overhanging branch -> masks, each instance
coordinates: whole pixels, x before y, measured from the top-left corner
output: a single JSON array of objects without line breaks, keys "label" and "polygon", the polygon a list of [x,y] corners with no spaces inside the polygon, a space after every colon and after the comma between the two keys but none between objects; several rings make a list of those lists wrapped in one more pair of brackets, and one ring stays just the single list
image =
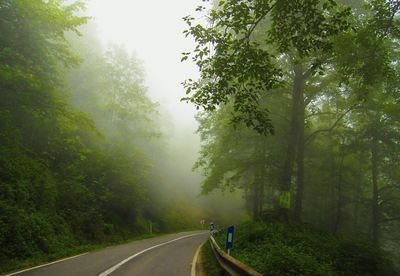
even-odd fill
[{"label": "overhanging branch", "polygon": [[339,123],[343,118],[345,116],[355,108],[358,104],[359,103],[352,105],[351,107],[338,117],[338,119],[334,122],[332,126],[326,129],[323,129],[317,130],[309,135],[305,140],[305,144],[306,144],[314,137],[320,133],[326,132],[330,132],[334,130]]}]

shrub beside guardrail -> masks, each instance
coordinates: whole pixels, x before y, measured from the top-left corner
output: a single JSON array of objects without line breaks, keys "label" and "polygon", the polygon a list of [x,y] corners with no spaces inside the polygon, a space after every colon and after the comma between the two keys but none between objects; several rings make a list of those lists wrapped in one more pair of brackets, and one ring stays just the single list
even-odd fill
[{"label": "shrub beside guardrail", "polygon": [[248,266],[237,260],[231,256],[230,256],[222,250],[221,249],[215,240],[213,236],[210,236],[210,237],[212,248],[216,257],[216,258],[223,269],[231,275],[234,276],[242,276],[246,275],[257,276],[261,276],[262,274],[256,271],[252,268]]}]

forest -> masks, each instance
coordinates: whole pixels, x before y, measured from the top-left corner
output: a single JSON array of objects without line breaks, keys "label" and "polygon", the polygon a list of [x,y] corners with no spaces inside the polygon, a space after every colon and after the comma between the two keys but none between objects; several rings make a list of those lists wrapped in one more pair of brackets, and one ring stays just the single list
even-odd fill
[{"label": "forest", "polygon": [[[198,191],[193,191],[196,175],[191,174],[191,140],[185,140],[180,136],[174,137],[167,131],[170,124],[168,114],[148,96],[145,80],[145,70],[140,59],[119,45],[103,46],[96,32],[96,27],[91,18],[85,15],[85,4],[79,1],[44,1],[6,0],[0,2],[0,90],[2,94],[0,105],[0,273],[18,267],[57,258],[77,252],[79,248],[99,244],[110,244],[148,234],[150,225],[153,233],[161,233],[198,228],[200,218],[219,216],[218,210],[203,208],[217,200],[198,199]],[[182,171],[188,163],[188,172]],[[179,159],[173,163],[169,162],[172,158]]]},{"label": "forest", "polygon": [[[194,38],[197,44],[193,51],[183,53],[182,59],[196,63],[201,73],[199,79],[187,79],[184,83],[186,94],[185,100],[204,110],[197,117],[202,145],[199,157],[194,167],[203,171],[205,178],[202,185],[202,193],[206,194],[216,189],[243,191],[247,209],[254,221],[269,221],[273,218],[285,221],[301,221],[332,235],[365,239],[390,252],[398,267],[400,240],[400,203],[399,168],[400,140],[399,69],[400,1],[365,1],[241,1],[214,1],[211,11],[200,5],[196,15],[184,17],[187,24],[186,35]],[[197,23],[199,15],[207,16],[208,24]],[[257,230],[247,230],[257,236]],[[294,275],[309,275],[303,271]],[[314,275],[332,274],[320,272]],[[278,275],[287,275],[281,271]]]},{"label": "forest", "polygon": [[[163,106],[149,95],[145,66],[139,57],[122,45],[102,43],[93,18],[86,13],[86,1],[40,0],[1,0],[0,5],[0,207],[0,273],[77,253],[93,246],[118,243],[148,234],[150,224],[152,233],[166,233],[200,228],[199,221],[203,219],[225,225],[251,221],[242,225],[243,249],[268,235],[276,239],[273,247],[260,248],[258,253],[270,256],[271,264],[247,257],[250,251],[237,252],[239,256],[274,275],[372,275],[388,275],[400,272],[400,0],[230,0],[198,1],[191,15],[182,15],[186,28],[181,35],[194,40],[193,50],[175,49],[182,54],[181,62],[196,64],[199,74],[182,81],[181,105],[190,104],[198,111],[196,118],[200,147],[181,130],[173,131],[172,117]],[[283,244],[291,234],[296,244],[307,244],[296,252]],[[283,250],[292,256],[286,265],[277,257]],[[281,268],[295,263],[301,268],[283,274]],[[377,263],[375,268],[362,266],[372,260]],[[342,267],[335,265],[338,258],[346,264]],[[315,252],[322,252],[326,259],[320,260]],[[346,256],[345,247],[355,251]]]}]

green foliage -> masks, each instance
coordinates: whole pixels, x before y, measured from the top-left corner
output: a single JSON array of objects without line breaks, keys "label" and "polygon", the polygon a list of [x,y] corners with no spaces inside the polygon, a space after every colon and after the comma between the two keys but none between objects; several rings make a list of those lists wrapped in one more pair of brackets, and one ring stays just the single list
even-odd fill
[{"label": "green foliage", "polygon": [[[251,222],[237,226],[235,230],[235,244],[231,252],[234,257],[247,264],[265,275],[395,275],[393,265],[384,252],[367,241],[333,236],[314,229],[308,225],[297,223],[284,223],[277,221],[273,222]],[[224,233],[219,236],[220,245],[224,243]]]},{"label": "green foliage", "polygon": [[211,245],[210,241],[207,241],[202,247],[200,253],[200,264],[202,268],[202,271],[204,271],[205,275],[214,276],[221,276],[226,275],[226,273],[221,267],[216,259],[213,251]]},{"label": "green foliage", "polygon": [[[110,243],[128,239],[148,232],[148,224],[151,219],[157,232],[183,229],[194,225],[187,215],[191,210],[169,204],[175,208],[166,214],[163,209],[151,216],[147,211],[153,205],[149,175],[153,161],[146,150],[159,146],[153,140],[161,135],[156,122],[158,105],[149,99],[144,82],[143,68],[137,58],[128,54],[123,48],[114,46],[104,52],[91,30],[80,27],[88,18],[75,15],[82,12],[83,6],[80,1],[37,1],[7,1],[0,2],[0,89],[2,96],[0,107],[0,273],[31,261],[44,261],[74,253],[86,246],[101,243]],[[76,38],[80,31],[85,37]]]},{"label": "green foliage", "polygon": [[75,60],[64,37],[65,31],[75,31],[78,26],[87,20],[83,17],[78,17],[73,14],[81,8],[80,4],[64,5],[59,1],[48,3],[44,1],[2,1],[0,5],[0,28],[2,32],[0,43],[0,87],[3,97],[0,116],[2,134],[0,138],[0,183],[1,195],[0,204],[1,242],[0,263],[2,267],[11,260],[27,258],[44,253],[49,254],[59,251],[60,247],[76,245],[76,241],[63,212],[56,212],[59,201],[59,189],[65,182],[62,173],[68,173],[68,168],[81,161],[88,148],[82,144],[77,132],[93,130],[93,125],[86,115],[77,112],[69,107],[63,94],[64,90],[60,85],[63,68],[74,65]]},{"label": "green foliage", "polygon": [[[201,75],[198,81],[189,79],[183,83],[188,96],[183,99],[209,111],[215,110],[219,105],[232,102],[234,107],[232,120],[236,123],[243,123],[262,134],[273,133],[273,127],[270,121],[268,109],[258,104],[264,92],[283,83],[283,70],[279,63],[282,54],[293,52],[296,59],[311,57],[313,70],[321,66],[320,53],[328,54],[332,47],[330,39],[340,32],[348,28],[347,17],[350,13],[350,9],[340,7],[333,1],[240,1],[230,0],[228,1],[219,1],[217,8],[211,10],[208,16],[210,24],[206,26],[194,23],[195,18],[188,16],[184,18],[188,26],[184,33],[188,36],[193,36],[197,45],[193,52],[183,53],[182,61],[191,57],[199,68]],[[203,12],[202,8],[198,9]]]},{"label": "green foliage", "polygon": [[[399,125],[398,90],[399,86],[398,1],[344,1],[331,1],[302,1],[278,2],[286,5],[275,9],[274,1],[259,2],[255,1],[226,1],[209,12],[214,24],[194,34],[189,32],[201,29],[189,18],[185,19],[192,24],[187,32],[198,39],[209,38],[198,34],[220,35],[221,41],[213,41],[211,49],[239,40],[246,49],[245,41],[249,41],[267,53],[274,53],[271,66],[279,69],[279,86],[263,86],[251,96],[257,95],[255,103],[258,109],[269,110],[268,120],[275,130],[275,135],[260,135],[256,127],[248,128],[248,124],[230,124],[236,113],[234,94],[227,96],[227,101],[214,101],[216,108],[208,108],[198,116],[200,134],[202,146],[195,168],[202,169],[205,177],[202,186],[203,193],[209,193],[215,189],[228,190],[239,189],[243,191],[247,211],[258,220],[266,210],[284,217],[295,217],[333,234],[368,238],[397,255],[400,251],[393,246],[398,243],[399,199]],[[222,52],[215,51],[203,58],[205,72],[215,68],[214,62]],[[224,79],[223,74],[232,74],[228,70],[215,78],[201,76],[199,84],[204,85],[213,85]],[[290,209],[286,212],[279,209],[279,196],[291,192]],[[224,64],[240,66],[232,49],[226,53]],[[254,16],[265,16],[258,9],[264,5],[266,9],[271,8],[271,13],[255,25]],[[199,87],[190,99],[205,96],[208,92]],[[198,59],[202,48],[210,45],[204,44],[193,52],[194,62]],[[230,85],[209,92],[218,97]],[[256,64],[261,62],[258,57],[248,56],[248,64]],[[238,85],[233,81],[229,83],[238,88],[252,83],[245,80]],[[261,81],[250,71],[241,72],[237,73],[254,76],[254,80]],[[254,27],[250,37],[246,38],[243,32]],[[248,22],[239,26],[238,33],[233,30],[240,22]]]}]

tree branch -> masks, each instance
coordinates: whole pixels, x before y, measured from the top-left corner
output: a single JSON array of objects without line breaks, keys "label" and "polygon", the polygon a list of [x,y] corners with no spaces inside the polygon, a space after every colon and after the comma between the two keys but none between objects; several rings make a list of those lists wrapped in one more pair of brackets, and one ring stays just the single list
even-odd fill
[{"label": "tree branch", "polygon": [[392,201],[397,200],[400,202],[400,197],[392,197],[394,198],[390,198],[383,201],[379,203],[379,206],[381,206],[387,203]]},{"label": "tree branch", "polygon": [[304,141],[306,145],[314,136],[315,136],[320,133],[325,132],[331,132],[338,124],[343,118],[346,115],[355,108],[358,104],[359,103],[357,103],[353,105],[347,110],[342,114],[339,117],[334,123],[332,126],[326,129],[323,129],[317,130],[309,135],[310,136],[306,137],[305,141]]},{"label": "tree branch", "polygon": [[335,115],[335,113],[333,112],[315,112],[317,113],[313,113],[306,116],[305,118],[309,118],[314,116],[327,115]]},{"label": "tree branch", "polygon": [[318,68],[321,64],[321,62],[318,62],[314,64],[308,69],[303,73],[303,78],[306,79],[314,72],[314,70]]},{"label": "tree branch", "polygon": [[254,23],[250,28],[247,33],[245,37],[246,40],[248,40],[255,29],[258,25],[272,10],[276,5],[277,4],[277,0],[273,5],[271,5],[269,9],[268,9],[263,13],[261,15]]},{"label": "tree branch", "polygon": [[400,220],[400,216],[396,217],[394,217],[381,220],[379,223],[386,223],[398,220]]},{"label": "tree branch", "polygon": [[379,193],[387,189],[400,189],[400,185],[389,185],[385,186],[379,189],[378,191]]}]

